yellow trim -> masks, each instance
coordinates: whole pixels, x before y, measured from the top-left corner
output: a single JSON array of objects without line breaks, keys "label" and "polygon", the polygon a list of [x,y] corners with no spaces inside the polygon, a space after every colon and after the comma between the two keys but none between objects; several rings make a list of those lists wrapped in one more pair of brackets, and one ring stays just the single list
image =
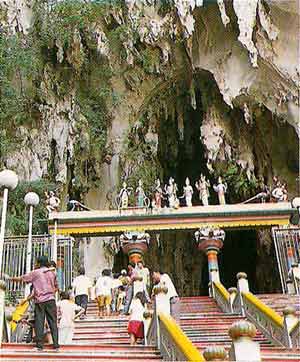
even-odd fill
[{"label": "yellow trim", "polygon": [[225,300],[229,301],[230,297],[230,295],[226,289],[221,282],[215,282],[213,283],[216,288],[217,288],[224,298]]},{"label": "yellow trim", "polygon": [[[266,220],[258,221],[253,220],[249,221],[242,221],[232,222],[228,221],[211,223],[187,223],[165,224],[156,224],[158,223],[149,224],[123,225],[122,224],[109,226],[108,225],[92,227],[88,226],[75,228],[77,227],[62,228],[58,224],[57,230],[57,234],[62,235],[85,234],[109,233],[118,232],[133,231],[156,230],[165,230],[188,229],[192,229],[204,227],[236,227],[259,226],[285,225],[289,224],[288,219],[274,219],[270,220]],[[54,227],[49,230],[51,235],[55,234],[54,233]]]},{"label": "yellow trim", "polygon": [[161,321],[168,332],[171,336],[174,342],[182,352],[186,359],[186,361],[201,362],[206,361],[202,354],[198,350],[192,343],[189,338],[185,335],[180,327],[176,323],[173,318],[168,315],[159,312],[158,317],[160,321]]},{"label": "yellow trim", "polygon": [[243,291],[242,295],[261,312],[271,319],[274,323],[283,328],[284,326],[283,317],[282,317],[274,310],[265,304],[254,295],[253,294],[249,292],[245,293]]}]

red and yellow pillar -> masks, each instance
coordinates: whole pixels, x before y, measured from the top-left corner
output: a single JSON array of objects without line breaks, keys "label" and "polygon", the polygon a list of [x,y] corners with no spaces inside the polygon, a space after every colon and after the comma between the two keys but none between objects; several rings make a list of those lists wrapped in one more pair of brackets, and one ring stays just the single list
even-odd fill
[{"label": "red and yellow pillar", "polygon": [[203,228],[198,230],[195,234],[196,241],[198,242],[198,249],[206,254],[208,261],[209,282],[219,282],[220,280],[218,262],[218,254],[220,250],[223,246],[223,242],[225,238],[225,233],[222,229],[214,228]]},{"label": "red and yellow pillar", "polygon": [[142,232],[126,232],[128,233],[123,233],[120,237],[121,246],[124,253],[128,255],[129,261],[130,263],[134,265],[143,260],[144,255],[148,249],[148,247],[150,239],[150,235],[146,233]]}]

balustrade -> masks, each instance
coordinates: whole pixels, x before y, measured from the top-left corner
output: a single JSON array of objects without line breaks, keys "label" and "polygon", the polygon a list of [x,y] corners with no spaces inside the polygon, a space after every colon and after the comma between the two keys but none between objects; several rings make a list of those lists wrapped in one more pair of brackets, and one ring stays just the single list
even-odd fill
[{"label": "balustrade", "polygon": [[206,361],[202,355],[183,332],[172,317],[163,313],[157,314],[155,310],[146,335],[146,345],[156,345],[160,351],[164,361],[190,361],[199,362]]},{"label": "balustrade", "polygon": [[298,320],[295,324],[290,331],[290,340],[293,347],[294,348],[300,348],[300,321]]},{"label": "balustrade", "polygon": [[230,313],[232,312],[230,300],[230,295],[222,283],[218,282],[213,282],[213,295],[218,305],[224,313]]}]

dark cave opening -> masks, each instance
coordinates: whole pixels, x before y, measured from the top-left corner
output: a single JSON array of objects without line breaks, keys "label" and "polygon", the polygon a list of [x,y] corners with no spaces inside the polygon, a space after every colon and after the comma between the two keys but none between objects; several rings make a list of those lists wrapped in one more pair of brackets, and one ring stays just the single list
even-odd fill
[{"label": "dark cave opening", "polygon": [[[202,172],[210,181],[211,185],[215,184],[218,174],[210,173],[207,167],[206,151],[201,139],[201,126],[208,107],[215,102],[220,105],[220,101],[231,123],[232,132],[240,132],[238,122],[240,122],[241,112],[239,108],[230,109],[225,105],[214,80],[208,72],[196,73],[194,80],[194,103],[187,84],[177,84],[179,96],[182,101],[176,103],[176,111],[173,116],[169,115],[166,119],[164,114],[158,125],[158,157],[163,173],[163,183],[167,184],[169,177],[174,177],[178,187],[178,196],[182,195],[186,177],[189,177],[191,184],[194,188],[193,205],[200,205],[199,198],[195,188],[195,183]],[[160,232],[160,245],[157,244],[155,234],[151,235],[151,245],[145,256],[145,261],[150,270],[161,269],[168,273],[174,281],[180,295],[184,296],[203,295],[208,295],[208,271],[206,255],[198,251],[194,236],[194,231],[168,231]],[[278,290],[278,278],[274,276],[275,282],[270,282],[272,274],[278,274],[273,245],[267,250],[262,250],[265,248],[259,238],[257,230],[225,230],[226,234],[223,248],[219,254],[219,267],[221,280],[227,288],[237,285],[236,274],[242,271],[247,273],[251,292],[273,292]],[[126,267],[127,257],[120,251],[115,259],[115,270]],[[217,196],[211,187],[209,204],[217,204]],[[228,200],[233,203],[242,201],[228,195]],[[249,137],[256,136],[249,133]],[[184,206],[183,201],[180,206]]]}]

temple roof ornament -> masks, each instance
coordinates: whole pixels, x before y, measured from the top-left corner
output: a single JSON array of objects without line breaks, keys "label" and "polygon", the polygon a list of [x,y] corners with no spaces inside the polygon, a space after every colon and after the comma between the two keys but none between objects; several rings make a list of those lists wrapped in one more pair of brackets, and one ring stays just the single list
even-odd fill
[{"label": "temple roof ornament", "polygon": [[203,227],[194,233],[196,241],[198,244],[198,249],[201,250],[205,250],[214,249],[218,251],[219,250],[223,247],[223,242],[225,238],[225,231],[219,228],[207,227]]}]

